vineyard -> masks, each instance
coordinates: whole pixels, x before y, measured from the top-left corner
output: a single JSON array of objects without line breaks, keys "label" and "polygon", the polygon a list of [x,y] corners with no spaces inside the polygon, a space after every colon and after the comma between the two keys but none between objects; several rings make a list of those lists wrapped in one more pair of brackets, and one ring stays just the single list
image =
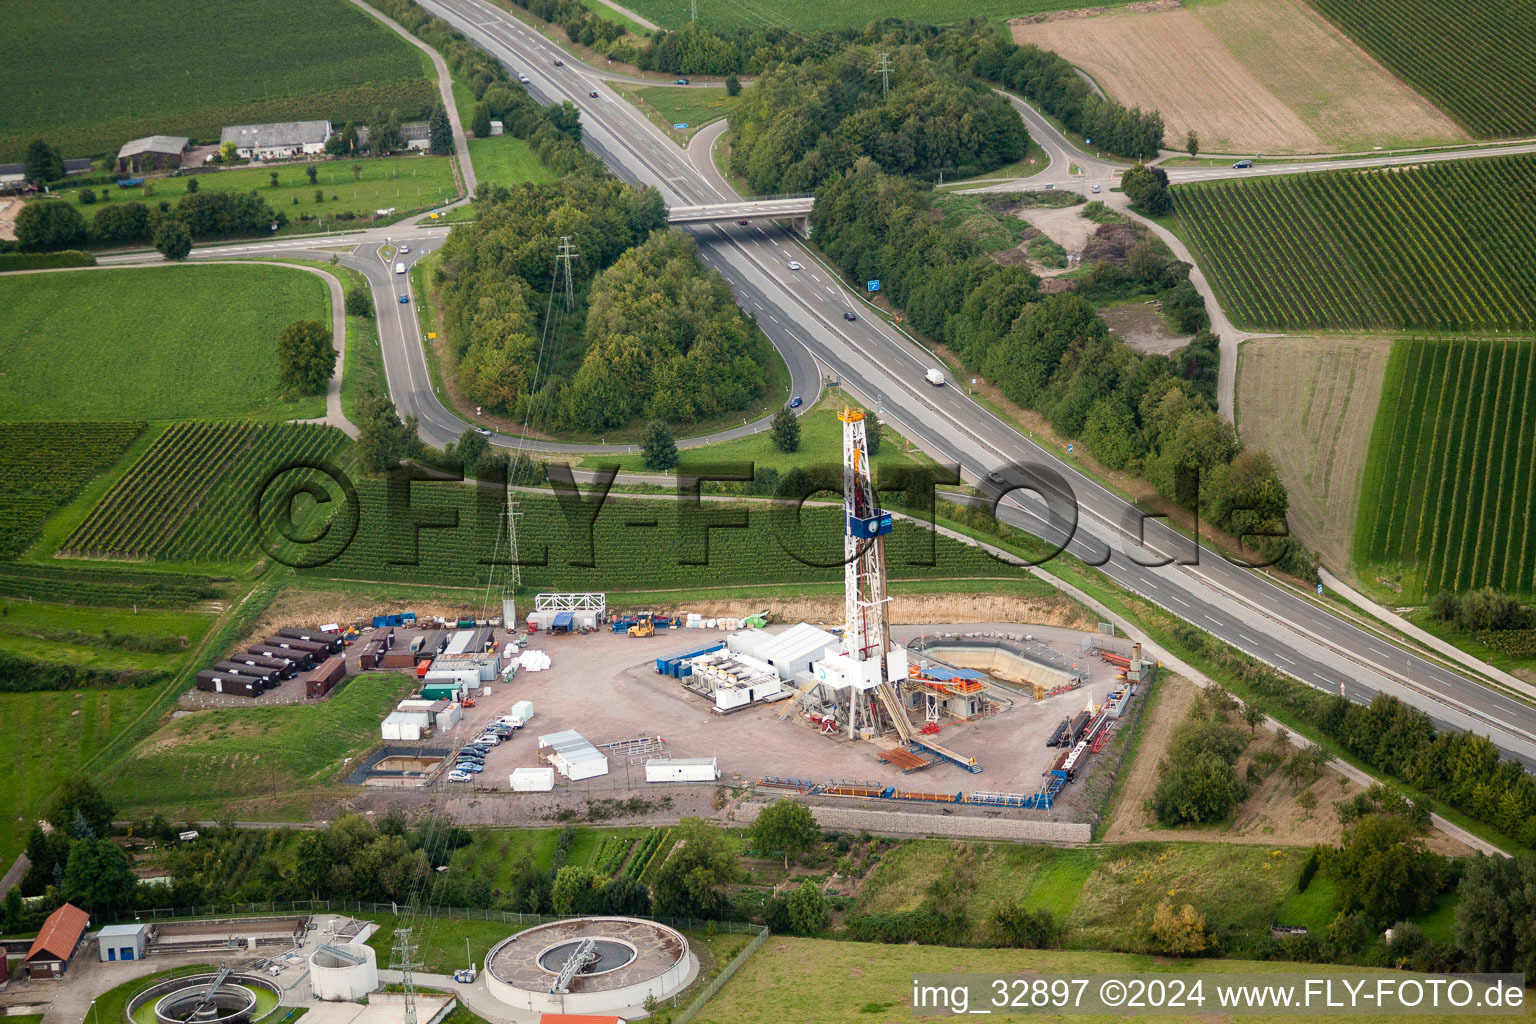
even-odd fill
[{"label": "vineyard", "polygon": [[[590,546],[586,528],[569,522],[552,496],[519,495],[518,539],[523,586],[543,588],[628,590],[709,586],[733,583],[804,583],[842,580],[842,524],[840,506],[806,507],[798,525],[763,506],[735,509],[712,502],[693,512],[700,524],[685,520],[676,502],[610,497],[592,524]],[[500,534],[501,503],[495,490],[451,483],[414,483],[408,509],[390,510],[382,482],[358,481],[361,523],[350,547],[331,563],[304,572],[334,578],[438,583],[465,586],[484,585],[494,557],[506,558],[506,538]],[[980,551],[900,521],[887,540],[887,562],[892,578],[1016,576],[1019,572]],[[731,515],[743,517],[747,529],[704,528],[703,522]]]},{"label": "vineyard", "polygon": [[15,557],[36,539],[45,520],[78,492],[87,482],[118,459],[144,427],[143,423],[17,423],[0,425],[0,558]]},{"label": "vineyard", "polygon": [[1536,327],[1536,222],[1528,214],[1536,184],[1536,154],[1426,164],[1411,168],[1327,172],[1175,187],[1176,212],[1225,309],[1239,325],[1254,328],[1393,328],[1530,331]]},{"label": "vineyard", "polygon": [[1484,0],[1309,0],[1310,4],[1388,68],[1441,107],[1473,134],[1490,137],[1527,135],[1536,129],[1536,2],[1525,0],[1491,3]]},{"label": "vineyard", "polygon": [[241,421],[179,423],[168,429],[132,467],[63,544],[64,554],[125,558],[169,558],[208,561],[236,561],[253,557],[256,551],[255,525],[249,511],[251,499],[267,473],[292,460],[329,458],[345,438],[333,428],[311,425],[274,425]]},{"label": "vineyard", "polygon": [[181,608],[197,601],[224,597],[220,579],[207,576],[113,567],[109,568],[89,568],[0,561],[0,596],[87,606],[126,608]]},{"label": "vineyard", "polygon": [[1462,591],[1485,586],[1531,594],[1536,556],[1536,522],[1531,517],[1536,485],[1536,342],[1482,339],[1477,341],[1415,340],[1396,343],[1391,356],[1362,486],[1354,550],[1357,563],[1404,571],[1403,599],[1425,599],[1443,589]]}]

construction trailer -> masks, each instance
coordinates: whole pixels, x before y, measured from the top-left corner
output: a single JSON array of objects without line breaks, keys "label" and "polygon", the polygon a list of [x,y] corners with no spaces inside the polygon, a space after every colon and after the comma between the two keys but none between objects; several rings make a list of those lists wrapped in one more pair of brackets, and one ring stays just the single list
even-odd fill
[{"label": "construction trailer", "polygon": [[265,689],[259,679],[253,677],[236,675],[215,670],[204,670],[197,674],[195,685],[197,689],[207,692],[235,694],[250,697],[259,697]]},{"label": "construction trailer", "polygon": [[539,754],[557,771],[572,781],[578,781],[607,774],[609,769],[607,756],[572,729],[542,736],[538,738]]},{"label": "construction trailer", "polygon": [[277,660],[284,660],[289,662],[296,671],[305,671],[314,667],[316,660],[310,653],[290,648],[279,647],[263,643],[251,645],[247,649],[247,653]]},{"label": "construction trailer", "polygon": [[734,653],[749,656],[773,667],[782,680],[789,680],[798,673],[809,671],[811,664],[822,657],[825,651],[838,645],[838,640],[833,634],[807,623],[799,623],[777,634],[758,628],[747,629],[728,636],[726,646]]},{"label": "construction trailer", "polygon": [[317,698],[326,696],[345,678],[346,672],[345,660],[340,657],[331,657],[324,662],[305,680],[306,698]]},{"label": "construction trailer", "polygon": [[716,758],[691,758],[689,759],[648,759],[645,764],[646,782],[652,783],[714,782],[720,779],[721,775]]},{"label": "construction trailer", "polygon": [[290,627],[278,629],[278,635],[287,638],[321,644],[330,653],[341,653],[344,647],[344,638],[337,634],[331,634],[318,630]]}]

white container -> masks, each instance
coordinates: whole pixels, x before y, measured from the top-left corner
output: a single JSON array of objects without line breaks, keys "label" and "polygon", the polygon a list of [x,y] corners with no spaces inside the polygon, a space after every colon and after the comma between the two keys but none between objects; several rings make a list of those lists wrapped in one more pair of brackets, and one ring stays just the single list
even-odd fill
[{"label": "white container", "polygon": [[551,767],[522,767],[514,770],[510,776],[511,789],[515,792],[549,792],[554,788],[555,770]]}]

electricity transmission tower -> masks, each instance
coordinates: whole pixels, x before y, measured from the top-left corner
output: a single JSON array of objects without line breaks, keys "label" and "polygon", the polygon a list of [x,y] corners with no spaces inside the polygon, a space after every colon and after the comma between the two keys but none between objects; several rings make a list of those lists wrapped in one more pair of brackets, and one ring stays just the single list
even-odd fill
[{"label": "electricity transmission tower", "polygon": [[890,64],[889,53],[880,53],[880,64],[875,70],[881,74],[883,85],[883,99],[888,98],[889,84],[889,76],[893,69]]}]

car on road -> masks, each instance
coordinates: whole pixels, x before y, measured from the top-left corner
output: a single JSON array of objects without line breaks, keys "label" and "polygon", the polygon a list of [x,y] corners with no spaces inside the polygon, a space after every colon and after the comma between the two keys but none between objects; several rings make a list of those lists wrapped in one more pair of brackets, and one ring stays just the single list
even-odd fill
[{"label": "car on road", "polygon": [[852,310],[843,312],[842,317],[844,320],[852,322],[858,319],[856,314]]},{"label": "car on road", "polygon": [[1248,169],[1253,167],[1253,161],[1244,159],[1236,162],[1231,166],[1235,169]]},{"label": "car on road", "polygon": [[401,304],[405,304],[409,303],[409,296],[406,294],[401,294],[399,297],[399,301]]},{"label": "car on road", "polygon": [[690,84],[688,79],[684,78],[679,78],[674,80],[673,84],[680,86],[686,86]]},{"label": "car on road", "polygon": [[564,67],[563,60],[557,58],[553,62],[554,66],[559,67]]},{"label": "car on road", "polygon": [[455,782],[469,782],[473,781],[472,776],[470,773],[455,769],[450,771],[446,777],[448,781]]},{"label": "car on road", "polygon": [[531,79],[525,74],[518,74],[518,81],[522,84],[529,84]]},{"label": "car on road", "polygon": [[789,408],[799,408],[803,404],[803,400],[799,395],[792,398],[789,404]]},{"label": "car on road", "polygon": [[598,98],[598,93],[595,89],[589,92],[589,98]]},{"label": "car on road", "polygon": [[475,431],[481,435],[486,437],[490,437],[494,434],[490,429],[482,426],[475,426]]},{"label": "car on road", "polygon": [[1006,483],[1006,480],[1001,473],[994,471],[987,472],[987,479],[992,483],[998,485],[1002,485]]},{"label": "car on road", "polygon": [[787,266],[790,271],[798,271],[802,269],[802,265],[796,260],[789,260]]}]

